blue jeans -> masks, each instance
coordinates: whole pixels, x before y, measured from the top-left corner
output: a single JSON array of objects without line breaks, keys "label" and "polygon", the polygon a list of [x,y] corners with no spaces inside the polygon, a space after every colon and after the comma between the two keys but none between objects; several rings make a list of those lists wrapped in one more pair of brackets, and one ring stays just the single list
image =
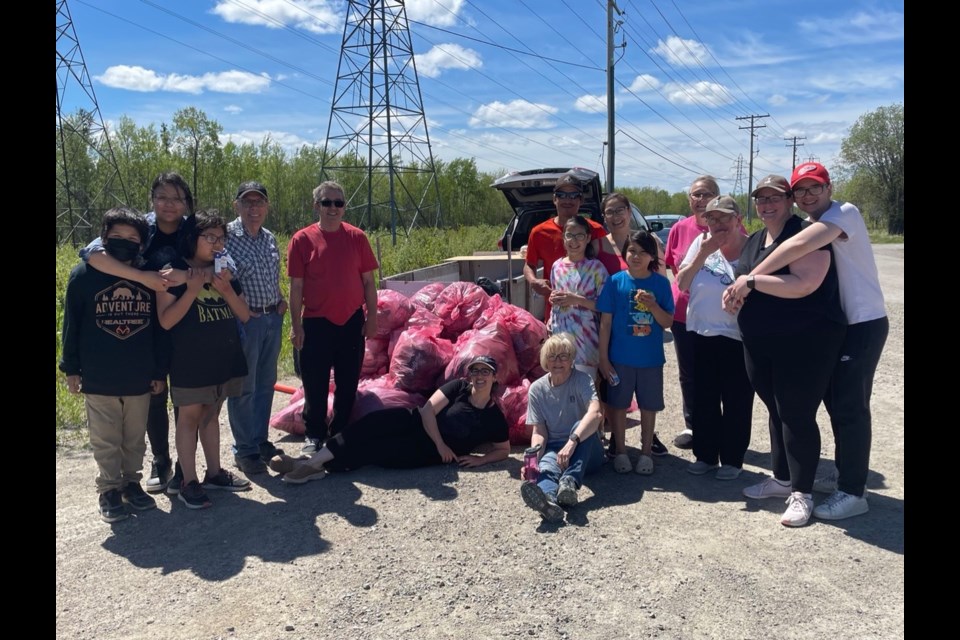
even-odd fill
[{"label": "blue jeans", "polygon": [[582,486],[583,477],[598,470],[604,462],[604,453],[599,434],[595,433],[582,441],[576,448],[566,469],[561,472],[557,459],[557,453],[567,444],[567,440],[549,441],[546,446],[546,452],[539,462],[539,477],[537,484],[550,499],[556,500],[558,485],[561,478],[566,477],[572,477],[578,490]]},{"label": "blue jeans", "polygon": [[234,439],[233,452],[237,457],[248,457],[259,454],[259,445],[268,440],[268,428],[277,376],[277,363],[280,351],[283,317],[275,312],[256,316],[252,315],[243,328],[242,345],[249,373],[245,378],[241,396],[228,398],[227,404],[230,424]]}]

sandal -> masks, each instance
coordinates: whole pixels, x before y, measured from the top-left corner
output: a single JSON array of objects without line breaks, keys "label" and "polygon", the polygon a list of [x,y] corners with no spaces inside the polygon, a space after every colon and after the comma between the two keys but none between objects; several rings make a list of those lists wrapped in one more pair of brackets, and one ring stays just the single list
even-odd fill
[{"label": "sandal", "polygon": [[635,469],[635,473],[643,475],[651,475],[654,471],[654,466],[653,459],[649,456],[641,454],[638,460]]},{"label": "sandal", "polygon": [[626,453],[617,455],[614,459],[613,464],[614,470],[618,473],[627,473],[631,471],[633,467],[629,457]]}]

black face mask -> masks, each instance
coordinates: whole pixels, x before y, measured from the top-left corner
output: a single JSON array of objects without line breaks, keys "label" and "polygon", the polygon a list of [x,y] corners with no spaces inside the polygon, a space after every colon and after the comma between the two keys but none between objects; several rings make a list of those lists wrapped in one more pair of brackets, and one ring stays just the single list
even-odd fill
[{"label": "black face mask", "polygon": [[138,256],[140,249],[140,244],[136,242],[120,238],[107,238],[104,244],[104,248],[107,254],[121,262],[129,262]]}]

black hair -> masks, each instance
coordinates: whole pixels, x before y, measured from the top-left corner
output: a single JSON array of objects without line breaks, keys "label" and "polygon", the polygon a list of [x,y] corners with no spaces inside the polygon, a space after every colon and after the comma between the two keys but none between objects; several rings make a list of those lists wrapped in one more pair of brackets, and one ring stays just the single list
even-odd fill
[{"label": "black hair", "polygon": [[111,228],[117,224],[126,224],[136,229],[140,237],[140,242],[141,246],[145,245],[147,241],[149,233],[149,227],[144,216],[139,212],[134,209],[126,207],[115,207],[110,209],[103,215],[100,236],[102,242],[106,242],[107,236]]},{"label": "black hair", "polygon": [[[595,258],[595,252],[592,243],[592,229],[584,217],[576,214],[565,223],[564,227],[572,223],[580,226],[587,235],[585,253],[586,258]],[[563,233],[565,234],[566,230],[564,228]]]},{"label": "black hair", "polygon": [[158,187],[162,185],[170,185],[175,187],[182,191],[187,207],[188,214],[194,214],[194,200],[190,188],[182,176],[175,172],[170,171],[162,173],[156,177],[152,184],[150,193],[152,200]]},{"label": "black hair", "polygon": [[612,192],[605,195],[602,200],[600,207],[601,213],[605,213],[606,206],[609,202],[615,200],[622,200],[629,210],[631,204],[628,197],[624,194],[620,192]]},{"label": "black hair", "polygon": [[226,222],[216,209],[198,211],[187,217],[181,228],[178,242],[180,255],[186,259],[195,257],[198,238],[207,230],[213,228],[221,228],[226,235]]},{"label": "black hair", "polygon": [[648,268],[652,271],[659,271],[660,266],[659,253],[659,246],[655,235],[644,230],[640,230],[632,233],[624,243],[620,254],[626,258],[628,248],[631,243],[637,245],[645,252],[651,256],[651,261]]}]

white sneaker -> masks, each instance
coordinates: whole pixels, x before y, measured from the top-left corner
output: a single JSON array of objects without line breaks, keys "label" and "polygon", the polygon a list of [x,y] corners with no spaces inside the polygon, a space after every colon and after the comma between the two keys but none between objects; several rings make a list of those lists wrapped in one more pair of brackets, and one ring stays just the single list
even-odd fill
[{"label": "white sneaker", "polygon": [[834,468],[816,477],[813,484],[813,491],[823,493],[832,494],[838,490],[838,470]]},{"label": "white sneaker", "polygon": [[785,502],[788,506],[781,519],[781,525],[793,527],[800,527],[805,525],[809,521],[814,506],[811,494],[805,494],[801,492],[792,492]]},{"label": "white sneaker", "polygon": [[838,520],[864,514],[868,512],[869,508],[866,498],[862,496],[856,496],[837,490],[822,503],[815,508],[813,513],[817,518],[827,520]]},{"label": "white sneaker", "polygon": [[789,483],[785,485],[773,477],[769,477],[760,483],[746,487],[742,492],[747,498],[756,499],[763,499],[775,497],[782,498],[790,496],[793,491]]}]

